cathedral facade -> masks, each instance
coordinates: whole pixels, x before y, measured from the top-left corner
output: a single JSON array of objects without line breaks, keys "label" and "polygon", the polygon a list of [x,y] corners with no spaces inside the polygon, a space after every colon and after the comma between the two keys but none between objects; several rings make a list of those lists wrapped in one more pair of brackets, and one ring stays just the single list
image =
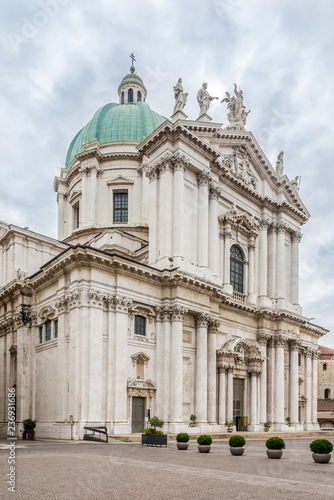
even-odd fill
[{"label": "cathedral facade", "polygon": [[[109,434],[143,432],[146,409],[165,421],[165,432],[224,432],[226,420],[233,420],[238,430],[258,431],[269,421],[275,430],[317,430],[317,341],[327,331],[307,321],[299,304],[299,248],[302,227],[310,215],[299,196],[297,183],[284,175],[282,153],[274,169],[251,132],[245,129],[247,115],[240,90],[226,96],[230,125],[223,129],[221,123],[214,123],[208,114],[211,98],[204,83],[198,95],[200,117],[190,121],[184,111],[188,93],[184,93],[181,78],[174,88],[176,106],[170,120],[152,111],[146,102],[147,90],[132,66],[118,88],[119,102],[103,106],[74,138],[67,153],[66,164],[54,182],[58,205],[58,239],[49,238],[0,221],[0,430],[6,435],[8,389],[15,387],[17,434],[26,418],[37,419],[36,433],[38,437],[83,438],[84,426],[107,426]],[[197,415],[196,427],[189,427],[191,414]]]}]

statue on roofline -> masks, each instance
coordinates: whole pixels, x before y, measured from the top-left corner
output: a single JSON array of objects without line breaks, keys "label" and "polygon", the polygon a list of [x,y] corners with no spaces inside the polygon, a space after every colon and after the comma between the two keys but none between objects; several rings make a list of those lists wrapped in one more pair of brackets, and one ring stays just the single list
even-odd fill
[{"label": "statue on roofline", "polygon": [[187,102],[188,93],[184,93],[183,91],[182,80],[183,79],[179,78],[177,84],[173,87],[174,91],[175,105],[173,110],[173,114],[177,112],[178,111],[183,111],[184,108]]},{"label": "statue on roofline", "polygon": [[281,151],[278,156],[277,158],[276,165],[276,171],[280,177],[281,175],[282,177],[284,170],[283,157],[284,153],[285,152]]},{"label": "statue on roofline", "polygon": [[210,106],[211,101],[215,99],[218,99],[218,97],[214,97],[210,96],[209,91],[208,93],[207,86],[208,85],[206,82],[202,84],[202,88],[198,91],[197,95],[197,99],[200,107],[200,116],[207,113],[208,110]]},{"label": "statue on roofline", "polygon": [[246,108],[243,103],[243,91],[240,89],[238,92],[236,84],[234,84],[234,90],[235,96],[231,96],[230,92],[225,92],[226,98],[222,99],[221,103],[226,102],[228,110],[228,119],[230,124],[225,129],[232,130],[245,130],[246,120],[247,122],[247,117],[251,110],[246,111]]}]

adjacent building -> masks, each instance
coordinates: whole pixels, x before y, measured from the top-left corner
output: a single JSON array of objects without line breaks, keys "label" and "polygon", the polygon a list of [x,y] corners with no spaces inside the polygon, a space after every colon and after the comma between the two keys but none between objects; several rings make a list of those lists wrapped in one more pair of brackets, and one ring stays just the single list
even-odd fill
[{"label": "adjacent building", "polygon": [[318,422],[321,428],[325,430],[334,430],[334,350],[323,346],[319,345],[318,372]]},{"label": "adjacent building", "polygon": [[[6,223],[0,223],[0,428],[5,435],[7,427],[6,399],[8,388],[16,387],[16,417],[19,431],[25,418],[37,419],[37,436],[71,438],[71,415],[75,439],[83,436],[85,425],[106,425],[110,433],[142,432],[145,409],[165,420],[166,432],[211,432],[225,430],[225,421],[234,419],[239,429],[258,430],[269,420],[275,430],[317,429],[317,389],[318,339],[327,331],[307,321],[299,303],[299,249],[302,227],[310,216],[300,197],[296,183],[284,175],[282,153],[274,169],[251,132],[245,129],[246,115],[240,90],[228,102],[230,127],[224,128],[210,119],[207,85],[200,90],[200,117],[191,121],[184,112],[186,97],[179,79],[177,91],[182,98],[170,120],[151,110],[146,102],[147,90],[133,67],[118,87],[119,102],[103,105],[72,141],[63,168],[54,183],[58,205],[58,239],[52,239]],[[197,414],[197,427],[189,427],[190,414]]]}]

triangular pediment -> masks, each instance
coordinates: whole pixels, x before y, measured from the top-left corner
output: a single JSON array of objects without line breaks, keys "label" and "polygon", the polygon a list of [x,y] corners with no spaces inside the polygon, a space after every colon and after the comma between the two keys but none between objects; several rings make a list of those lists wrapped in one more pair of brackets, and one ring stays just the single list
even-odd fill
[{"label": "triangular pediment", "polygon": [[107,185],[133,185],[134,183],[135,182],[131,179],[123,176],[117,176],[107,181]]}]

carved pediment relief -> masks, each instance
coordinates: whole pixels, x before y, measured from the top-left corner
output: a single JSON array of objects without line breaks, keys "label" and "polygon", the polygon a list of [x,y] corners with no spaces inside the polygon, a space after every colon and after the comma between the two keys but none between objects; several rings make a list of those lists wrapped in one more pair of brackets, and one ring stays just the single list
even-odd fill
[{"label": "carved pediment relief", "polygon": [[143,389],[156,390],[156,385],[150,380],[143,380],[133,379],[129,379],[127,383],[128,390],[129,389]]},{"label": "carved pediment relief", "polygon": [[55,309],[50,306],[44,306],[38,313],[38,317],[45,321],[53,317],[55,313]]},{"label": "carved pediment relief", "polygon": [[252,342],[244,339],[236,338],[238,339],[232,339],[223,344],[217,352],[218,357],[224,360],[228,361],[233,359],[237,363],[243,363],[249,365],[256,363],[263,363],[263,358],[261,348],[257,341]]},{"label": "carved pediment relief", "polygon": [[241,145],[242,146],[233,146],[233,153],[229,155],[222,155],[218,160],[219,164],[224,167],[235,177],[240,180],[245,184],[255,190],[257,189],[258,180],[254,172],[254,170],[251,164],[249,155],[245,146]]},{"label": "carved pediment relief", "polygon": [[145,316],[148,320],[151,324],[156,315],[156,312],[154,308],[145,304],[141,304],[135,303],[129,310],[129,315],[131,318],[135,315]]},{"label": "carved pediment relief", "polygon": [[247,236],[252,236],[256,237],[258,234],[258,224],[254,217],[251,216],[245,212],[238,211],[234,204],[227,212],[224,216],[219,217],[219,221],[222,228],[223,228],[228,224],[232,227],[239,231],[243,232]]},{"label": "carved pediment relief", "polygon": [[131,357],[134,362],[138,362],[148,363],[148,362],[150,359],[150,357],[146,354],[142,352],[140,352],[131,356]]}]

